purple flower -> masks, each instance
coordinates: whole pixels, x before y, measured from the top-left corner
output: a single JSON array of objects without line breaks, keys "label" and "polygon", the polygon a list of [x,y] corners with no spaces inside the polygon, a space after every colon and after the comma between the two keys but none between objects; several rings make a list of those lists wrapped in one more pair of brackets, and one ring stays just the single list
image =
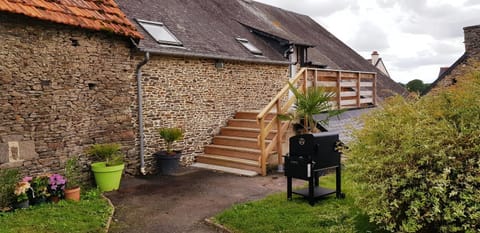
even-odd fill
[{"label": "purple flower", "polygon": [[25,182],[29,182],[34,178],[27,176],[23,178],[22,181]]},{"label": "purple flower", "polygon": [[56,174],[54,174],[49,177],[49,186],[50,184],[49,190],[50,194],[54,196],[63,196],[63,191],[65,187],[66,179],[61,176],[62,175]]}]

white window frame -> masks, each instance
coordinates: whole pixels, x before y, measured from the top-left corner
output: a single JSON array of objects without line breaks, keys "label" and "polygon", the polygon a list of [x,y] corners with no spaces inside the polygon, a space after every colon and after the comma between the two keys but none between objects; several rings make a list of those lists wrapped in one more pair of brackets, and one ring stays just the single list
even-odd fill
[{"label": "white window frame", "polygon": [[235,39],[245,48],[250,52],[255,55],[258,56],[262,56],[263,54],[264,53],[250,42],[247,39],[238,37],[238,38]]},{"label": "white window frame", "polygon": [[[171,45],[178,46],[183,46],[182,42],[170,31],[164,23],[152,21],[144,20],[140,19],[136,19],[136,20],[143,29],[156,41],[161,44]],[[143,24],[148,24],[152,25],[157,26],[163,30],[167,33],[172,37],[174,41],[167,40],[163,40],[158,38],[146,28]]]}]

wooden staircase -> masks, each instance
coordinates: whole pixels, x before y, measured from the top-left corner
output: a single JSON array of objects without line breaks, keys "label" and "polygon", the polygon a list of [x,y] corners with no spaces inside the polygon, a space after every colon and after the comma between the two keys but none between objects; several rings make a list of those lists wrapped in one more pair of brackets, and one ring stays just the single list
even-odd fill
[{"label": "wooden staircase", "polygon": [[[251,171],[258,174],[262,174],[261,163],[261,150],[259,146],[258,139],[260,132],[259,124],[257,122],[257,116],[259,112],[237,112],[234,117],[228,121],[227,126],[221,128],[219,135],[214,136],[212,144],[204,146],[204,154],[197,156],[197,163],[217,166],[217,168],[222,167]],[[277,130],[273,130],[267,137],[266,144],[271,143],[271,139],[275,136]],[[276,114],[269,114],[266,119],[271,120]]]},{"label": "wooden staircase", "polygon": [[[295,96],[289,95],[290,85],[286,84],[268,104],[259,112],[237,112],[234,119],[229,120],[227,126],[222,128],[219,135],[215,136],[211,145],[205,146],[203,155],[197,156],[197,166],[245,175],[255,174],[267,175],[267,167],[270,155],[276,154],[278,164],[283,164],[283,157],[282,144],[289,122],[282,122],[276,113],[287,113],[295,101]],[[323,69],[303,68],[289,82],[300,92],[307,92],[309,87],[323,87],[326,91],[334,94],[330,101],[331,107],[340,109],[368,107],[376,104],[376,73],[369,72]]]}]

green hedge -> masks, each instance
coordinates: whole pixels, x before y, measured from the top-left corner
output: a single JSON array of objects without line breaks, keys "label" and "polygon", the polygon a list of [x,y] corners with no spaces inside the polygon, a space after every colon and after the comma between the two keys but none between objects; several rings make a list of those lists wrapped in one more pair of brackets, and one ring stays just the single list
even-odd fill
[{"label": "green hedge", "polygon": [[370,221],[375,222],[390,232],[480,232],[480,75],[476,74],[461,79],[466,80],[436,96],[427,96],[417,100],[406,100],[400,97],[391,98],[381,108],[366,116],[364,128],[354,133],[355,139],[345,153],[349,160],[348,164],[354,172],[354,178],[363,194],[357,203],[370,215]]}]

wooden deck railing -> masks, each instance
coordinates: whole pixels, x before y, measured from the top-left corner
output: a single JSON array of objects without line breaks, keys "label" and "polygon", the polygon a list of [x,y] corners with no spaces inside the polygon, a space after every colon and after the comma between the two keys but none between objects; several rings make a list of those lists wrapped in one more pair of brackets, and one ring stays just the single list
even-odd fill
[{"label": "wooden deck railing", "polygon": [[[308,87],[324,87],[326,91],[333,92],[331,103],[332,108],[338,108],[342,109],[349,108],[359,108],[376,105],[376,73],[339,70],[302,68],[290,82],[302,92],[308,91]],[[279,165],[283,163],[282,158],[283,153],[282,148],[282,139],[288,127],[288,122],[283,122],[278,118],[278,114],[285,114],[295,102],[295,97],[289,93],[289,86],[287,83],[281,90],[257,116],[257,122],[260,127],[260,132],[258,138],[258,143],[261,150],[260,164],[263,177],[267,174],[267,164],[268,156],[276,147]],[[275,132],[275,135],[269,144],[266,143],[268,135]],[[274,113],[273,118],[267,123],[267,118],[270,113]]]}]

